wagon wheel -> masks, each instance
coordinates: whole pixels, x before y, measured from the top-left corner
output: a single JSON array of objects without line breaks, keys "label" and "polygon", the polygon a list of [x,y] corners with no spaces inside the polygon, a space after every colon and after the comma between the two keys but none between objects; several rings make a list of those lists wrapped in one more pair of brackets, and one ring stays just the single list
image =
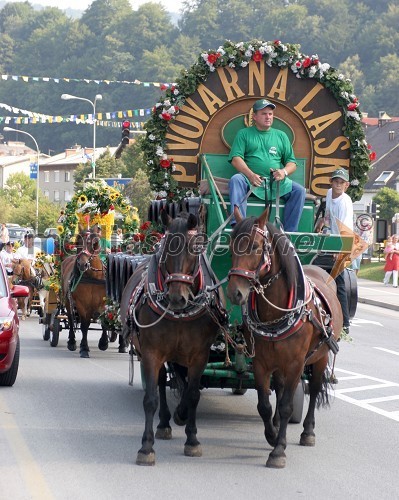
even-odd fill
[{"label": "wagon wheel", "polygon": [[50,334],[51,334],[50,330],[51,318],[52,314],[51,313],[47,313],[44,321],[42,324],[43,335],[43,339],[44,341],[48,341],[50,338]]},{"label": "wagon wheel", "polygon": [[291,423],[301,423],[302,419],[304,400],[304,390],[303,385],[301,380],[298,385],[294,394],[293,403],[293,412],[289,421]]},{"label": "wagon wheel", "polygon": [[57,316],[55,313],[51,332],[50,346],[55,347],[58,345],[59,338],[59,334],[62,328],[61,325],[60,320]]}]

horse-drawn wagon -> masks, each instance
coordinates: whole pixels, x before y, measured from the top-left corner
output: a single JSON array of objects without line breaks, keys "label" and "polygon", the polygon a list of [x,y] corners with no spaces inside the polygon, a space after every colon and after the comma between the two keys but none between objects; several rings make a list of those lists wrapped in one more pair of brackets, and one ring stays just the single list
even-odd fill
[{"label": "horse-drawn wagon", "polygon": [[[310,400],[300,444],[314,446],[314,410],[321,398],[328,398],[327,386],[331,372],[328,368],[329,353],[337,354],[342,322],[342,315],[331,277],[318,267],[306,267],[324,253],[335,254],[339,272],[360,250],[354,244],[355,237],[316,233],[314,229],[322,198],[327,194],[331,173],[340,167],[350,174],[349,194],[354,201],[360,198],[369,166],[369,155],[360,119],[359,105],[350,82],[327,64],[322,64],[316,56],[308,57],[301,53],[298,46],[274,42],[253,41],[235,44],[231,42],[202,54],[195,65],[167,89],[153,109],[143,146],[151,184],[157,195],[149,210],[149,222],[158,223],[160,215],[167,230],[155,254],[138,263],[135,257],[109,256],[110,275],[107,290],[115,302],[120,301],[122,326],[132,340],[131,363],[133,368],[133,351],[140,355],[145,398],[146,428],[137,458],[137,464],[154,465],[152,421],[158,401],[155,392],[158,381],[161,406],[157,437],[166,439],[171,437],[165,387],[183,379],[185,390],[174,416],[176,423],[186,422],[185,455],[198,456],[202,453],[196,437],[195,413],[200,387],[227,387],[239,394],[255,386],[258,392],[258,408],[265,425],[265,437],[274,448],[266,465],[272,467],[285,467],[285,426],[293,414],[301,421],[303,393],[299,393],[299,405],[294,406],[299,377],[308,380]],[[285,206],[278,197],[266,203],[249,193],[247,219],[232,229],[229,224],[230,205],[227,184],[234,171],[227,158],[237,130],[251,125],[253,104],[262,97],[276,105],[273,126],[285,131],[292,144],[298,162],[294,180],[306,188],[306,201],[297,233],[285,233],[281,227]],[[356,311],[357,291],[355,274],[345,270],[347,293],[352,317]],[[133,261],[136,269],[121,293],[114,281],[125,273],[126,259]],[[233,244],[241,239],[243,227],[249,235],[247,255],[238,255]],[[270,387],[276,389],[277,403],[273,419],[269,401]],[[221,287],[227,291],[226,314],[221,312]],[[213,329],[213,339],[203,364],[204,346],[209,345],[209,328]],[[188,376],[173,367],[174,361],[188,368]],[[194,351],[198,338],[202,339],[202,350]],[[165,368],[163,361],[173,362]]]},{"label": "horse-drawn wagon", "polygon": [[[43,320],[43,340],[50,340],[50,345],[54,347],[58,345],[60,332],[64,329],[68,331],[68,349],[72,351],[76,350],[76,332],[79,328],[83,334],[80,349],[80,357],[89,357],[89,350],[87,336],[89,330],[102,331],[98,346],[102,351],[107,349],[109,341],[114,342],[118,336],[114,329],[109,327],[106,315],[106,256],[111,250],[111,237],[114,229],[115,211],[119,212],[126,233],[133,233],[138,225],[137,211],[121,193],[117,188],[109,186],[101,179],[87,183],[83,189],[76,193],[61,214],[59,222],[56,249],[54,257],[55,268],[53,273],[46,281],[45,315]],[[126,352],[125,344],[121,336],[119,342],[119,352]],[[97,327],[90,327],[93,322]]]}]

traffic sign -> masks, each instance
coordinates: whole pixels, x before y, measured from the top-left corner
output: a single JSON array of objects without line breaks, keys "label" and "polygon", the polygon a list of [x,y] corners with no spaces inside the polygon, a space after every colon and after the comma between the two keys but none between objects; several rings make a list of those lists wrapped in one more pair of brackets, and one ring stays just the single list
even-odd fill
[{"label": "traffic sign", "polygon": [[30,178],[33,179],[37,179],[38,166],[37,163],[30,163]]}]

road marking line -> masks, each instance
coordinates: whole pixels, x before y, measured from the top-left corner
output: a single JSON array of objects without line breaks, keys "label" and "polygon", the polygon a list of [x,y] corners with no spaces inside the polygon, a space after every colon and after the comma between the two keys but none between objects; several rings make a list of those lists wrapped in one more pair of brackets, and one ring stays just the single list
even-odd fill
[{"label": "road marking line", "polygon": [[358,387],[354,387],[350,388],[342,389],[341,390],[337,389],[336,392],[342,394],[347,393],[364,391],[368,390],[381,389],[387,387],[398,387],[398,384],[388,382],[384,384],[377,384],[369,385]]},{"label": "road marking line", "polygon": [[[345,389],[340,390],[334,389],[328,392],[334,397],[348,403],[380,415],[395,421],[399,422],[399,411],[387,411],[372,405],[373,400],[367,399],[361,400],[353,398],[345,394],[353,391],[365,390],[375,388],[375,389],[389,387],[395,387],[399,388],[399,384],[391,382],[381,379],[338,368],[334,371],[353,376],[356,378],[361,378],[369,381],[378,382],[378,384],[376,384],[365,386],[359,388]],[[375,398],[373,399],[378,399],[389,400],[390,396],[385,397]],[[396,399],[394,395],[391,397]]]},{"label": "road marking line", "polygon": [[399,412],[397,411],[393,412],[389,412],[382,409],[363,402],[360,400],[356,400],[352,398],[346,396],[342,394],[336,394],[335,397],[341,400],[359,407],[370,411],[386,417],[399,422]]},{"label": "road marking line", "polygon": [[374,349],[380,350],[391,354],[398,355],[399,357],[399,352],[395,351],[380,347],[374,347]]},{"label": "road marking line", "polygon": [[12,417],[11,413],[3,399],[0,395],[0,413],[2,416],[1,423],[1,427],[13,453],[16,461],[20,469],[22,476],[25,480],[26,486],[32,500],[52,500],[54,497],[51,492],[39,467],[35,461],[18,427],[16,420]]},{"label": "road marking line", "polygon": [[375,398],[365,399],[361,401],[364,403],[368,403],[366,404],[381,402],[397,400],[399,400],[399,395],[391,395],[393,396],[388,396]]}]

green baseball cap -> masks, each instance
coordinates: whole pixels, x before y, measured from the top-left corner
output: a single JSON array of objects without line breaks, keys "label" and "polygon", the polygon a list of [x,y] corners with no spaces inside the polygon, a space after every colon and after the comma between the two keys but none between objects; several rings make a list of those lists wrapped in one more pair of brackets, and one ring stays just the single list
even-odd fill
[{"label": "green baseball cap", "polygon": [[271,107],[269,108],[274,109],[276,108],[275,104],[272,103],[265,99],[260,99],[255,102],[253,106],[253,111],[256,112],[267,107]]},{"label": "green baseball cap", "polygon": [[345,180],[343,181],[349,182],[349,176],[348,171],[347,171],[343,169],[338,169],[334,171],[331,176],[331,179],[338,178]]}]

